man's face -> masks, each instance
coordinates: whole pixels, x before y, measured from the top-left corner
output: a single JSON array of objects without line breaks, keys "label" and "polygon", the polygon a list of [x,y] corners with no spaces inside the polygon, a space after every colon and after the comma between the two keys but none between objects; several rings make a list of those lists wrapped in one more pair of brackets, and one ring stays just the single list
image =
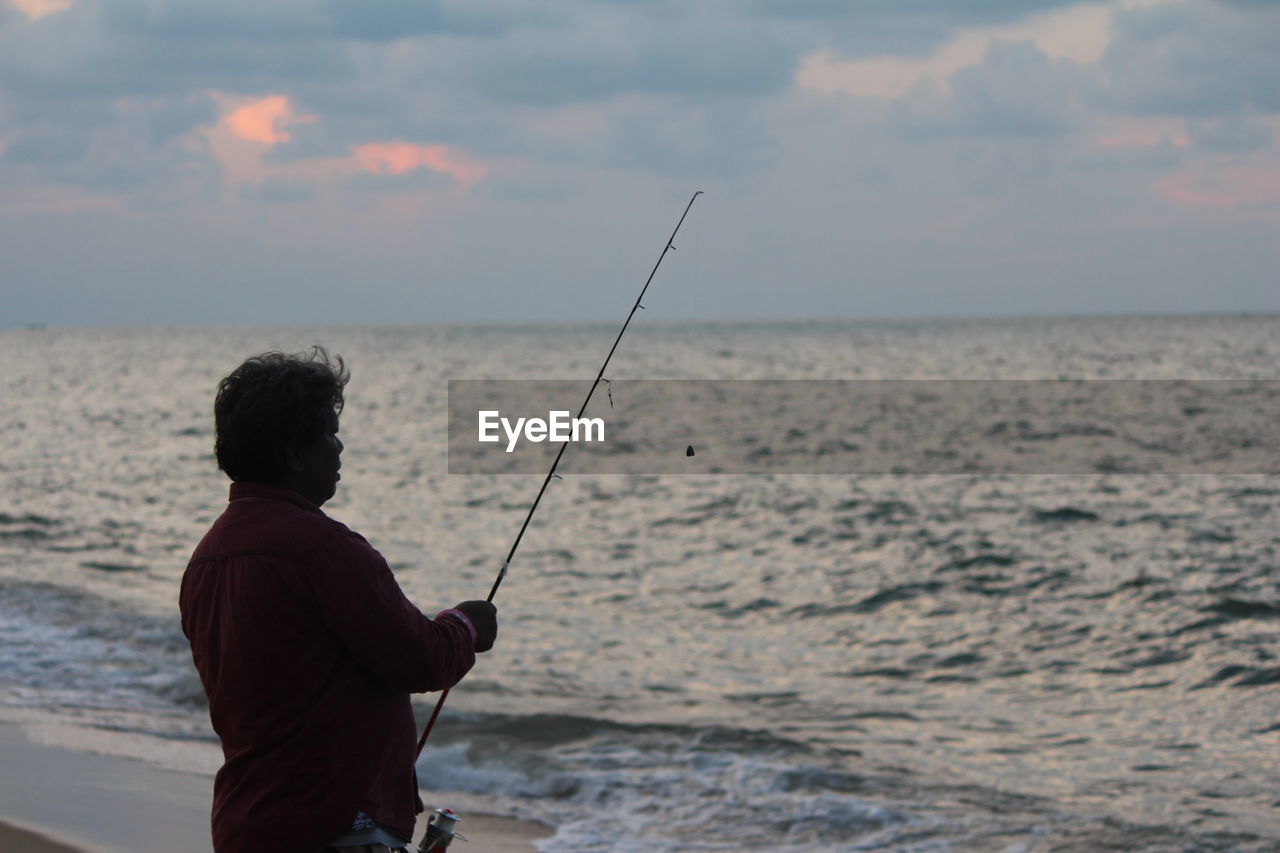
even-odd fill
[{"label": "man's face", "polygon": [[315,442],[299,450],[296,457],[298,464],[295,474],[297,490],[320,506],[335,495],[337,483],[340,479],[341,455],[344,445],[337,435],[339,426],[337,413],[331,413],[330,425],[325,434]]}]

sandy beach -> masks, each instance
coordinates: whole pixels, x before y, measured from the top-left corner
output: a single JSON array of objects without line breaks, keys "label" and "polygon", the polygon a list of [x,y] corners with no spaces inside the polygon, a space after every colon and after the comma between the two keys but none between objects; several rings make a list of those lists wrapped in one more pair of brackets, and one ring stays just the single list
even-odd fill
[{"label": "sandy beach", "polygon": [[[0,762],[6,771],[0,775],[0,849],[8,853],[137,853],[209,850],[208,812],[212,780],[208,776],[170,771],[137,760],[86,753],[32,742],[17,725],[0,725]],[[531,822],[472,813],[464,816],[469,852],[533,853],[535,840],[552,835],[550,828]]]},{"label": "sandy beach", "polygon": [[0,848],[13,853],[72,853],[80,849],[71,844],[59,842],[39,832],[30,830],[5,822],[0,822]]}]

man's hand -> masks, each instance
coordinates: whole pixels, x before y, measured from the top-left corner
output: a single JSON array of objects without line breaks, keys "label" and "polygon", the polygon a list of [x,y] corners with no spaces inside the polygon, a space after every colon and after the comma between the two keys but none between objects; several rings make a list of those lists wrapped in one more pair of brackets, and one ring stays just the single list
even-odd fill
[{"label": "man's hand", "polygon": [[454,608],[463,613],[471,622],[477,633],[475,648],[476,653],[488,652],[493,647],[496,637],[497,629],[496,608],[491,602],[479,600],[471,600],[459,604]]}]

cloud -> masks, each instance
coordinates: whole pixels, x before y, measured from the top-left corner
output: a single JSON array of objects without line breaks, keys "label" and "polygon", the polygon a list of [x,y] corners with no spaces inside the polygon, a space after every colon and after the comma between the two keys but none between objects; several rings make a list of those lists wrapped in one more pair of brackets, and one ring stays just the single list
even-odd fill
[{"label": "cloud", "polygon": [[[296,114],[288,98],[283,95],[269,95],[231,109],[221,120],[233,134],[241,139],[273,146],[292,139],[285,125],[314,121],[316,117]],[[226,96],[218,95],[219,100],[225,102],[229,100]]]},{"label": "cloud", "polygon": [[376,4],[364,0],[328,0],[323,6],[333,32],[343,37],[375,41],[397,40],[424,34],[445,34],[471,36],[497,36],[518,26],[532,24],[552,24],[558,17],[551,4],[490,0],[480,3],[469,0],[382,0]]},{"label": "cloud", "polygon": [[1251,152],[1274,146],[1277,138],[1276,129],[1272,126],[1278,123],[1237,116],[1230,116],[1189,122],[1189,138],[1197,148],[1214,152]]},{"label": "cloud", "polygon": [[24,14],[29,21],[35,21],[41,18],[67,10],[72,6],[72,0],[7,0],[7,2]]},{"label": "cloud", "polygon": [[26,128],[18,131],[7,139],[2,153],[4,158],[12,163],[31,164],[49,164],[56,165],[74,162],[80,160],[88,149],[89,141],[83,137],[62,133],[46,128]]},{"label": "cloud", "polygon": [[240,197],[253,201],[259,201],[273,203],[289,203],[310,201],[316,197],[316,185],[308,181],[283,179],[269,179],[255,184],[246,184],[238,189]]},{"label": "cloud", "polygon": [[1239,164],[1234,161],[1211,160],[1194,164],[1159,178],[1153,184],[1154,191],[1168,202],[1184,207],[1225,209],[1260,208],[1274,215],[1280,212],[1280,158],[1273,162],[1257,162],[1249,164]]},{"label": "cloud", "polygon": [[1075,4],[1080,0],[967,0],[960,2],[953,0],[897,0],[887,3],[882,0],[789,0],[785,3],[778,3],[773,0],[749,0],[747,6],[757,14],[781,18],[819,19],[903,18],[914,19],[942,19],[959,25],[1014,20],[1045,9],[1054,9]]},{"label": "cloud", "polygon": [[487,176],[487,168],[451,150],[445,145],[418,145],[404,141],[367,143],[353,148],[352,156],[361,169],[376,175],[401,175],[423,168],[449,176],[464,186],[469,186]]},{"label": "cloud", "polygon": [[1191,143],[1182,119],[1157,117],[1133,118],[1126,116],[1116,116],[1096,121],[1097,129],[1091,140],[1096,147],[1106,150],[1187,148]]},{"label": "cloud", "polygon": [[0,216],[28,217],[48,214],[67,215],[90,211],[118,211],[120,207],[120,198],[110,195],[98,195],[82,193],[59,187],[32,187],[6,191],[0,198]]},{"label": "cloud", "polygon": [[924,83],[896,103],[891,113],[898,129],[912,139],[957,135],[984,137],[1040,137],[1065,135],[1074,123],[1080,80],[1074,64],[1063,61],[1053,61],[1031,43],[997,43],[989,49],[980,66],[963,68],[951,75],[942,87]]},{"label": "cloud", "polygon": [[[1203,266],[1261,255],[1261,240],[1174,240],[1209,221],[1273,225],[1276,153],[1275,3],[1244,0],[630,0],[269,0],[78,0],[35,23],[10,0],[0,4],[0,185],[10,212],[71,211],[122,236],[104,243],[97,261],[156,241],[126,218],[148,216],[203,245],[217,222],[227,243],[277,240],[288,229],[297,270],[329,272],[316,257],[348,254],[353,269],[380,262],[372,240],[403,241],[420,258],[423,215],[449,225],[432,231],[449,281],[503,281],[493,265],[535,263],[548,280],[564,267],[548,222],[572,208],[589,228],[607,230],[602,209],[665,215],[669,198],[707,189],[707,229],[740,240],[739,251],[706,263],[725,279],[765,293],[782,275],[801,284],[829,280],[833,304],[893,312],[910,303],[877,294],[876,282],[903,282],[927,296],[927,280],[953,278],[927,248],[950,239],[958,276],[982,280],[998,262],[1011,280],[1036,280],[1035,252],[1076,256],[1081,245],[1111,240],[1117,271],[1157,255],[1170,243]],[[618,258],[589,252],[571,287],[589,293]],[[486,252],[496,220],[520,238],[522,251]],[[54,270],[57,261],[29,254],[31,266]],[[850,269],[868,286],[848,297]],[[746,298],[743,311],[775,310]],[[13,252],[29,250],[10,235]]]},{"label": "cloud", "polygon": [[525,29],[500,42],[481,42],[458,62],[466,83],[481,95],[500,104],[518,104],[542,107],[605,102],[615,98],[648,94],[687,98],[704,98],[741,95],[757,97],[778,93],[789,87],[794,67],[813,34],[804,27],[734,13],[732,4],[710,3],[583,3],[563,26]]},{"label": "cloud", "polygon": [[[466,189],[487,177],[489,168],[457,147],[442,143],[420,144],[399,140],[348,143],[336,148],[336,139],[350,136],[350,129],[335,135],[331,126],[349,124],[303,111],[292,96],[277,93],[247,98],[216,92],[210,94],[222,110],[219,120],[192,133],[187,140],[190,149],[206,152],[214,167],[210,175],[228,203],[297,201],[324,192],[332,194],[352,190],[380,192],[421,189],[421,181],[404,180],[413,173],[444,175]],[[351,181],[361,175],[379,176],[381,183]],[[295,127],[308,138],[308,144],[295,145]]]},{"label": "cloud", "polygon": [[47,105],[44,110],[5,109],[8,125],[3,131],[6,142],[0,161],[0,181],[7,187],[59,187],[100,198],[105,193],[113,194],[117,203],[128,199],[157,201],[156,193],[165,193],[201,174],[209,166],[205,153],[191,146],[188,136],[192,126],[217,120],[217,106],[206,93],[182,98],[126,98],[85,104],[83,110],[75,110],[76,101]]},{"label": "cloud", "polygon": [[1280,51],[1280,7],[1275,4],[1222,4],[1203,0],[1120,10],[1115,17],[1113,40],[1101,62],[1096,99],[1102,108],[1134,115],[1174,115],[1192,118],[1280,112],[1280,85],[1276,85],[1276,64]]},{"label": "cloud", "polygon": [[131,34],[159,40],[243,41],[280,44],[288,42],[341,41],[386,42],[431,35],[494,36],[520,26],[553,23],[557,16],[548,8],[559,4],[533,4],[516,0],[487,0],[482,4],[460,0],[382,0],[375,4],[354,0],[272,0],[269,4],[250,0],[184,0],[178,3],[156,3],[143,0],[110,0],[105,10],[110,28],[118,34]]},{"label": "cloud", "polygon": [[753,98],[735,98],[709,105],[694,100],[674,105],[645,95],[623,100],[608,111],[607,129],[598,139],[597,161],[606,166],[648,174],[660,174],[696,181],[734,179],[766,167],[775,149],[776,136]]},{"label": "cloud", "polygon": [[144,131],[150,144],[159,145],[184,136],[198,126],[207,125],[217,120],[220,112],[220,106],[214,95],[208,92],[199,92],[183,97],[172,97],[149,100],[139,110],[139,128]]},{"label": "cloud", "polygon": [[146,24],[146,10],[186,6],[182,3],[144,5],[134,0],[79,0],[65,12],[30,27],[0,27],[0,89],[26,108],[36,109],[51,102],[88,102],[130,97],[188,97],[192,92],[210,90],[245,92],[290,90],[299,80],[330,84],[358,77],[347,46],[333,39],[319,37],[277,40],[259,37],[234,37],[221,34],[216,28],[207,33],[155,34]]},{"label": "cloud", "polygon": [[796,72],[796,84],[802,88],[824,93],[889,99],[903,97],[915,86],[928,81],[940,86],[962,69],[981,66],[993,47],[1002,43],[1030,43],[1047,57],[1089,64],[1100,59],[1110,40],[1111,9],[1097,4],[1083,4],[1033,16],[1004,25],[966,27],[954,31],[950,38],[928,53],[918,56],[882,54],[846,59],[824,49],[805,56]]}]

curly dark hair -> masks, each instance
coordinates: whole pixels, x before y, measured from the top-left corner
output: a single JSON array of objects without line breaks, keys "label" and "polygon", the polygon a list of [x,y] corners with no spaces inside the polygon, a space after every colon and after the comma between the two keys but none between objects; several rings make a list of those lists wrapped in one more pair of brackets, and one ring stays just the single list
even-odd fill
[{"label": "curly dark hair", "polygon": [[249,358],[219,383],[214,406],[216,431],[215,450],[218,466],[235,481],[270,481],[287,469],[286,452],[289,447],[309,444],[322,438],[331,427],[333,416],[342,411],[344,401],[343,390],[350,376],[340,356],[332,359],[323,347],[313,346],[309,352],[289,354],[273,351]]}]

